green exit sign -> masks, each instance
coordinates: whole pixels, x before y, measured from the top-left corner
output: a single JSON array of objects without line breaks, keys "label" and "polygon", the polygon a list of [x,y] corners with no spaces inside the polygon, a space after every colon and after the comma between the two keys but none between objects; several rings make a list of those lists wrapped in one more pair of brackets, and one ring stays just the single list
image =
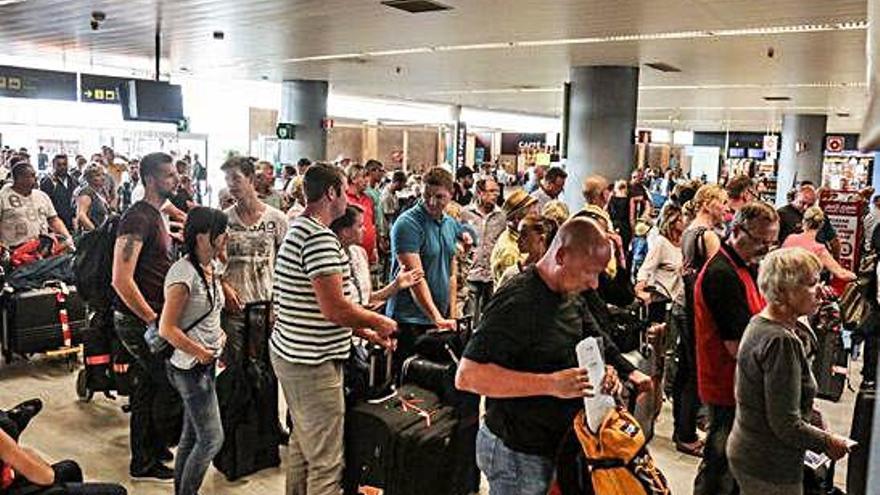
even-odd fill
[{"label": "green exit sign", "polygon": [[295,125],[291,123],[278,123],[276,127],[276,135],[278,139],[285,140],[290,140],[294,139],[295,135]]}]

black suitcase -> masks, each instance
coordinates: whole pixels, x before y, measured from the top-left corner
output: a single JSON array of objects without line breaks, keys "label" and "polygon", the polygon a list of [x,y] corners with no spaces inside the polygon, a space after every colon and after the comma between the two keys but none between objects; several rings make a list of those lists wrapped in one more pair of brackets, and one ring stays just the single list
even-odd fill
[{"label": "black suitcase", "polygon": [[477,415],[463,417],[452,407],[443,405],[437,395],[414,385],[403,385],[395,397],[377,403],[363,402],[347,410],[345,421],[345,449],[346,465],[344,477],[345,494],[355,495],[361,485],[383,489],[385,495],[463,495],[474,492],[476,487],[472,460],[475,456],[475,443],[478,421]]},{"label": "black suitcase", "polygon": [[[2,340],[4,356],[8,362],[13,354],[26,355],[45,352],[81,344],[83,329],[87,326],[86,309],[74,286],[52,286],[43,288],[8,294],[4,298],[2,306],[3,326]],[[68,332],[62,331],[61,316],[62,309],[67,312]]]},{"label": "black suitcase", "polygon": [[[395,451],[395,465],[396,473],[389,487],[390,494],[399,495],[466,495],[477,491],[475,458],[476,440],[478,420],[476,415],[461,417],[448,406],[444,406],[432,416],[430,424],[424,421],[418,423],[402,433]],[[424,480],[433,480],[427,485]]]},{"label": "black suitcase", "polygon": [[820,326],[815,326],[817,339],[817,352],[812,364],[813,372],[817,382],[817,398],[838,402],[846,385],[848,365],[848,353],[844,347],[843,339],[840,333]]},{"label": "black suitcase", "polygon": [[238,363],[227,363],[228,367],[217,376],[216,388],[225,438],[223,446],[213,461],[214,465],[230,482],[263,469],[280,466],[279,445],[281,434],[278,418],[278,383],[268,359],[268,331],[270,308],[269,303],[256,303],[247,305],[243,340],[246,350]]},{"label": "black suitcase", "polygon": [[850,438],[858,442],[852,449],[849,455],[847,472],[846,487],[848,495],[866,495],[866,485],[868,468],[869,454],[871,447],[873,419],[875,403],[876,390],[872,387],[860,389],[856,398],[851,429]]}]

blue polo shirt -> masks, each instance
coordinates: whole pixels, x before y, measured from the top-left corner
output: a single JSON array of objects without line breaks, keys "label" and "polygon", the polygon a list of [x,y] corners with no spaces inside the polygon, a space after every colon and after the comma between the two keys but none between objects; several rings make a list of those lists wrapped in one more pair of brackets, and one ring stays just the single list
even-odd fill
[{"label": "blue polo shirt", "polygon": [[[392,277],[396,276],[400,269],[397,255],[401,253],[418,253],[434,303],[442,314],[448,316],[450,283],[453,259],[455,254],[456,242],[462,231],[461,224],[445,213],[440,221],[430,216],[422,201],[420,202],[399,216],[391,229]],[[410,290],[403,290],[391,297],[386,304],[386,314],[399,323],[422,324],[430,325],[432,321],[420,308],[413,298]]]}]

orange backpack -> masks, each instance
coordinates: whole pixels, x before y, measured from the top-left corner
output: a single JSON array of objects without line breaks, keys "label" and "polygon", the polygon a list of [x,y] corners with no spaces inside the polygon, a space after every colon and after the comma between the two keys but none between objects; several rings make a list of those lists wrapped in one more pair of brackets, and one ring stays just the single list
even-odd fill
[{"label": "orange backpack", "polygon": [[623,409],[618,408],[608,412],[595,435],[587,428],[583,410],[574,418],[574,429],[586,458],[587,473],[596,495],[670,495],[671,491],[665,477],[656,465],[647,448],[644,434],[636,419]]}]

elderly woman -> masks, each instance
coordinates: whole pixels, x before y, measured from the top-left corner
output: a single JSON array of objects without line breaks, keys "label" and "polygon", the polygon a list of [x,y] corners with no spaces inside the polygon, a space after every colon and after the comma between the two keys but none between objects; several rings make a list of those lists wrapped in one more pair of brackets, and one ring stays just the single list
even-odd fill
[{"label": "elderly woman", "polygon": [[758,279],[759,289],[767,301],[765,309],[752,318],[739,345],[735,383],[736,409],[735,421],[726,448],[730,469],[739,484],[742,495],[801,495],[803,491],[803,464],[806,450],[824,452],[835,461],[848,453],[847,439],[810,423],[817,386],[805,350],[805,341],[809,342],[812,338],[809,330],[798,323],[798,318],[815,312],[818,307],[817,289],[821,262],[815,255],[801,248],[772,251],[760,264]]},{"label": "elderly woman", "polygon": [[83,175],[84,185],[78,189],[76,196],[76,222],[80,232],[92,231],[101,225],[110,213],[110,205],[104,194],[106,176],[103,166],[95,163],[86,168]]},{"label": "elderly woman", "polygon": [[819,231],[824,225],[826,218],[823,211],[817,206],[812,206],[805,211],[802,222],[803,229],[803,233],[789,235],[785,240],[782,247],[786,248],[791,247],[799,247],[811,252],[817,256],[823,267],[831,273],[834,277],[842,280],[848,282],[856,279],[856,275],[851,271],[844,268],[837,262],[828,250],[826,246],[816,240],[817,235]]}]

